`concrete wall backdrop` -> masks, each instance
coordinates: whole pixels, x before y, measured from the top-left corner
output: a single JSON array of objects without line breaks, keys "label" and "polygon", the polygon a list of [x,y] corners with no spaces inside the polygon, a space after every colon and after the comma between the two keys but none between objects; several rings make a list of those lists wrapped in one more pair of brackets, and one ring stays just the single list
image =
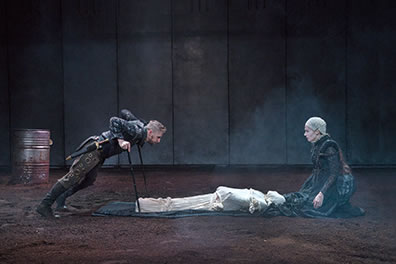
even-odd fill
[{"label": "concrete wall backdrop", "polygon": [[173,0],[173,62],[174,134],[174,164],[228,164],[228,101],[227,78],[227,7],[224,0],[202,1],[197,1]]},{"label": "concrete wall backdrop", "polygon": [[[318,115],[328,121],[328,130],[343,148],[348,161],[355,165],[396,165],[396,137],[392,136],[396,128],[395,116],[396,80],[396,32],[395,2],[391,0],[184,0],[8,0],[0,2],[0,167],[10,167],[10,141],[12,128],[50,128],[54,144],[51,149],[51,166],[65,166],[64,158],[86,137],[107,130],[109,117],[116,115],[123,108],[128,108],[141,118],[161,120],[169,129],[159,146],[143,148],[146,164],[310,164],[310,146],[303,136],[303,124],[309,116]],[[127,164],[127,159],[123,155],[107,160],[107,165]],[[136,153],[132,153],[134,162],[138,161]]]},{"label": "concrete wall backdrop", "polygon": [[63,142],[65,136],[63,124],[63,82],[62,59],[62,40],[60,1],[45,0],[37,1],[14,0],[16,1],[6,1],[7,49],[7,60],[8,82],[10,113],[10,128],[50,129],[54,140],[54,144],[51,149],[51,164],[63,164],[64,149]]},{"label": "concrete wall backdrop", "polygon": [[256,1],[248,1],[241,0],[229,2],[229,87],[230,109],[229,113],[230,123],[230,164],[287,164],[286,150],[286,105],[285,72],[286,60],[285,1],[266,1],[262,0]]},{"label": "concrete wall backdrop", "polygon": [[9,130],[10,126],[9,121],[9,102],[8,83],[7,50],[7,42],[6,9],[5,3],[3,0],[0,4],[0,144],[1,148],[0,159],[0,166],[9,166],[10,162],[10,137]]},{"label": "concrete wall backdrop", "polygon": [[[87,137],[108,129],[108,119],[118,111],[117,56],[116,20],[117,0],[103,1],[73,0],[75,1],[61,1],[63,43],[64,87],[64,129],[65,153],[71,153]],[[118,157],[114,156],[107,160],[107,164],[118,164]]]},{"label": "concrete wall backdrop", "polygon": [[348,9],[347,60],[347,122],[348,150],[350,162],[360,164],[395,164],[395,159],[396,140],[394,134],[396,127],[395,119],[396,115],[395,99],[396,95],[396,52],[395,48],[396,40],[396,20],[395,16],[396,2],[392,1],[381,1],[375,2],[354,0],[349,3]]},{"label": "concrete wall backdrop", "polygon": [[288,0],[287,5],[287,37],[286,50],[287,58],[286,62],[287,72],[286,98],[287,102],[287,149],[288,163],[295,164],[306,163],[310,156],[310,152],[300,152],[307,145],[306,140],[303,136],[303,125],[309,115],[315,114],[322,117],[327,121],[330,134],[334,137],[343,149],[345,149],[345,130],[346,102],[345,93],[346,85],[345,80],[346,58],[346,0],[325,1],[295,0]]},{"label": "concrete wall backdrop", "polygon": [[[147,145],[144,149],[144,162],[151,164],[173,164],[172,115],[173,111],[172,86],[172,37],[171,1],[159,0],[135,1],[123,0],[119,2],[117,19],[118,49],[117,57],[118,61],[118,79],[119,109],[130,108],[137,116],[148,120],[157,119],[166,124],[168,131],[166,136],[161,144],[154,147]],[[126,154],[121,154],[120,159],[122,164],[128,164]],[[132,154],[135,164],[139,160],[135,150]]]}]

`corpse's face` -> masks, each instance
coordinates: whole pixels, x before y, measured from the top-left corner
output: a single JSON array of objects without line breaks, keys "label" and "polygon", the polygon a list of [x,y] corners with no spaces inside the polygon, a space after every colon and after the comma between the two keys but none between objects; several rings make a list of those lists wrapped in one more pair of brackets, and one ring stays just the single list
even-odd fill
[{"label": "corpse's face", "polygon": [[319,135],[320,134],[318,130],[315,131],[310,128],[307,126],[305,126],[304,133],[305,138],[306,136],[307,141],[312,143],[316,141],[318,139]]},{"label": "corpse's face", "polygon": [[163,133],[159,132],[154,132],[150,129],[148,129],[146,142],[147,142],[152,145],[160,143]]}]

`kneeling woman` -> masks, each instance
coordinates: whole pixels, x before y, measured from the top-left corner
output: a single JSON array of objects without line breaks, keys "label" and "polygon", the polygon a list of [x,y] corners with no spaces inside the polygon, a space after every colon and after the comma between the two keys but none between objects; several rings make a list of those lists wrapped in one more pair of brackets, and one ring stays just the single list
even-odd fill
[{"label": "kneeling woman", "polygon": [[332,140],[330,135],[326,133],[326,122],[319,117],[312,117],[305,122],[304,135],[308,142],[312,142],[311,157],[313,165],[313,170],[311,175],[304,183],[298,192],[290,193],[284,195],[286,202],[277,208],[280,214],[291,216],[320,217],[350,217],[364,215],[364,210],[358,207],[354,207],[350,205],[349,201],[356,189],[354,179],[352,175],[351,170],[344,160],[342,152],[336,141]]},{"label": "kneeling woman", "polygon": [[265,216],[274,216],[279,215],[313,217],[350,217],[363,215],[365,210],[350,205],[349,200],[356,189],[351,170],[344,160],[341,150],[338,145],[326,132],[326,122],[318,117],[311,117],[305,124],[305,131],[304,135],[308,141],[312,143],[312,152],[313,172],[304,183],[299,191],[282,195],[274,191],[270,191],[266,194],[253,189],[238,189],[220,186],[214,193],[181,198],[139,198],[140,212],[161,212],[191,210],[226,211],[242,211]]}]

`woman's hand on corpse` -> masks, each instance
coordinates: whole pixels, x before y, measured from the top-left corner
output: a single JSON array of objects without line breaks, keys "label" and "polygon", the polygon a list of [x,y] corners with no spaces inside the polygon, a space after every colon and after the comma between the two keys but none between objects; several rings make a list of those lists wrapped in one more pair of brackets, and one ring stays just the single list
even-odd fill
[{"label": "woman's hand on corpse", "polygon": [[128,150],[126,151],[130,152],[131,146],[130,142],[128,141],[126,141],[122,139],[117,139],[118,141],[119,146],[124,150]]},{"label": "woman's hand on corpse", "polygon": [[317,196],[314,198],[313,203],[314,208],[316,209],[322,206],[323,202],[324,196],[322,192],[319,192]]}]

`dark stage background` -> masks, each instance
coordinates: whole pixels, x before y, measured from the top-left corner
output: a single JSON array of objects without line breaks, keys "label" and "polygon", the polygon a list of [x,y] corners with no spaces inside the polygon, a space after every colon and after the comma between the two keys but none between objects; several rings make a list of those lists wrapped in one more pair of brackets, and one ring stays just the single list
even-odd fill
[{"label": "dark stage background", "polygon": [[[10,167],[10,140],[12,128],[37,128],[50,129],[54,143],[51,149],[51,166],[65,166],[64,158],[86,137],[107,130],[109,118],[126,106],[143,119],[159,119],[169,128],[160,146],[144,146],[144,157],[147,164],[232,164],[257,164],[261,165],[310,164],[310,146],[303,136],[304,122],[311,116],[321,116],[327,121],[330,134],[339,142],[351,164],[376,166],[396,165],[395,81],[396,77],[396,0],[344,0],[150,0],[2,0],[0,6],[0,167]],[[107,165],[127,164],[125,156],[109,158]]]}]

